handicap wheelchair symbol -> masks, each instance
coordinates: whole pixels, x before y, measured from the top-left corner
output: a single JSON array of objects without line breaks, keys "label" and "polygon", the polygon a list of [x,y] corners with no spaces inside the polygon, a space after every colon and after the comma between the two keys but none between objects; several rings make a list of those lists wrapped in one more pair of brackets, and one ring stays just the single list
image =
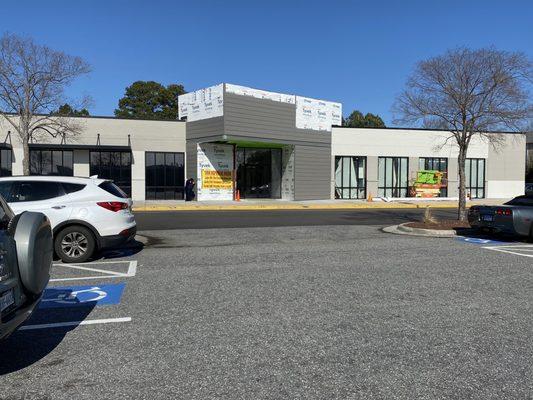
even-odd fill
[{"label": "handicap wheelchair symbol", "polygon": [[56,298],[51,298],[43,299],[42,302],[53,302],[61,304],[83,303],[92,302],[96,302],[103,299],[107,296],[107,293],[98,287],[92,287],[90,288],[73,291],[66,291],[58,293]]},{"label": "handicap wheelchair symbol", "polygon": [[500,241],[495,240],[487,239],[472,237],[456,237],[457,240],[473,244],[483,245],[496,244],[505,243]]},{"label": "handicap wheelchair symbol", "polygon": [[106,305],[119,303],[126,283],[120,283],[118,284],[112,284],[96,286],[53,287],[47,288],[41,301],[40,308],[54,308],[75,306]]}]

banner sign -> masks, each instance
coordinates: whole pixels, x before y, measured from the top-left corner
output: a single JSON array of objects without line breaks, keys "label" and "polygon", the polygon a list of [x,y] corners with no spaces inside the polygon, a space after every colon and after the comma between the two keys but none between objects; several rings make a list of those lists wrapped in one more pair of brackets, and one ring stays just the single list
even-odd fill
[{"label": "banner sign", "polygon": [[198,201],[207,200],[233,200],[233,177],[234,163],[233,146],[220,144],[208,143],[201,143],[197,145],[197,183]]},{"label": "banner sign", "polygon": [[202,175],[201,179],[202,183],[202,187],[205,189],[233,189],[232,171],[214,171],[210,170],[202,169]]},{"label": "banner sign", "polygon": [[295,104],[295,96],[291,95],[273,92],[250,88],[242,86],[231,84],[226,84],[226,92],[235,94],[239,95],[248,96],[260,99],[265,99],[285,103],[291,104]]},{"label": "banner sign", "polygon": [[298,96],[296,96],[296,128],[301,129],[305,129],[325,131],[331,131],[332,125],[342,125],[342,104]]},{"label": "banner sign", "polygon": [[179,115],[179,119],[186,117],[189,122],[215,117],[222,116],[223,114],[223,84],[217,85],[178,96]]}]

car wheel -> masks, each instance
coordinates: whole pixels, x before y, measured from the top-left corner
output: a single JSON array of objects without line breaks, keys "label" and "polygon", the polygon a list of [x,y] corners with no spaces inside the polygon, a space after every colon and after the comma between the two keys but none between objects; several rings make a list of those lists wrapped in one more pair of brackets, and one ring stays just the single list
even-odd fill
[{"label": "car wheel", "polygon": [[533,222],[530,227],[528,239],[528,242],[533,243]]},{"label": "car wheel", "polygon": [[66,263],[83,262],[87,261],[93,254],[96,247],[96,243],[92,232],[87,228],[77,225],[67,227],[59,232],[56,236],[54,243],[54,248],[56,253],[61,260]]}]

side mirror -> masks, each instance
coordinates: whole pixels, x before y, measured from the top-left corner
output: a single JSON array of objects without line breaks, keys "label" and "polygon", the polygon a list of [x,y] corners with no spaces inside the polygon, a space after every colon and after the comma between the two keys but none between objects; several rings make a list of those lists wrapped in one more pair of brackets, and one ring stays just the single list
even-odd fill
[{"label": "side mirror", "polygon": [[49,220],[44,214],[37,212],[24,212],[13,219],[9,229],[13,234],[16,245],[19,273],[23,285],[26,291],[34,295],[40,295],[48,283],[50,276],[50,271],[53,259],[53,245],[51,225]]}]

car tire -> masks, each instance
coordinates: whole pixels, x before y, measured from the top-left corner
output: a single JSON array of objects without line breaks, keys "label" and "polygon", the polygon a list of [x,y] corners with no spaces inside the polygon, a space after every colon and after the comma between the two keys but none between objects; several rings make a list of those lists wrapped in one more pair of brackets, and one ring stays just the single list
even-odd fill
[{"label": "car tire", "polygon": [[78,225],[71,226],[68,226],[57,233],[54,242],[54,249],[56,254],[63,262],[68,263],[84,262],[91,258],[95,251],[96,247],[96,242],[93,233],[88,228]]},{"label": "car tire", "polygon": [[528,242],[533,243],[533,222],[530,227],[528,239],[527,238]]}]

